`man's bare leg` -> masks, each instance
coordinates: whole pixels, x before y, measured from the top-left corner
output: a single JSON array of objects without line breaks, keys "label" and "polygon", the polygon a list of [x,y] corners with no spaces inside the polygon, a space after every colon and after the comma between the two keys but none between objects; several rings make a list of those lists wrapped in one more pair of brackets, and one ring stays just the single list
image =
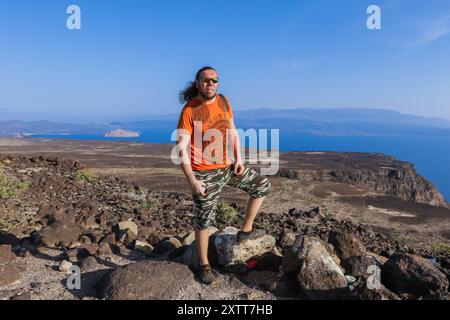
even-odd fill
[{"label": "man's bare leg", "polygon": [[197,249],[199,261],[199,265],[202,266],[209,264],[208,255],[208,247],[209,235],[209,231],[208,229],[204,229],[202,230],[196,230],[195,233],[196,241],[197,245]]},{"label": "man's bare leg", "polygon": [[202,283],[210,285],[215,282],[216,276],[213,274],[211,266],[209,265],[208,256],[208,251],[209,231],[207,228],[202,230],[197,230],[195,231],[199,261],[200,268],[197,270],[199,279]]},{"label": "man's bare leg", "polygon": [[246,212],[242,229],[243,232],[248,232],[252,231],[254,220],[256,217],[258,213],[265,198],[266,197],[254,198],[250,197],[247,204]]}]

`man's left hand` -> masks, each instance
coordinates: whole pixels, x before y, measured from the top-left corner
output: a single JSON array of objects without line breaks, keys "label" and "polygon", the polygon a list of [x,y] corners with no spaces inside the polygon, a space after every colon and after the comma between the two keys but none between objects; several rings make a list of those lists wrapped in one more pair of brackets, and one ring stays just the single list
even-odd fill
[{"label": "man's left hand", "polygon": [[243,164],[244,163],[236,163],[234,167],[234,174],[240,176],[242,176],[244,172],[245,168]]}]

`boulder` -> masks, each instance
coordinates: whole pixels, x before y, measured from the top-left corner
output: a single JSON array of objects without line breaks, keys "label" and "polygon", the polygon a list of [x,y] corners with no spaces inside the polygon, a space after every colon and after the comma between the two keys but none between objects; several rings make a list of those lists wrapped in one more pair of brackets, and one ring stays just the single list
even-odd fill
[{"label": "boulder", "polygon": [[99,221],[101,226],[105,226],[109,228],[112,227],[117,224],[118,219],[114,213],[109,211],[106,211],[99,215],[98,221]]},{"label": "boulder", "polygon": [[322,211],[319,206],[309,211],[304,211],[293,208],[289,209],[288,214],[296,218],[305,219],[313,219],[317,217],[321,217],[323,216]]},{"label": "boulder", "polygon": [[78,239],[82,231],[80,226],[74,222],[62,220],[61,221],[57,221],[38,232],[38,237],[41,243],[46,246],[51,247],[55,247],[65,244],[70,244],[78,241]]},{"label": "boulder", "polygon": [[69,261],[74,262],[80,261],[88,257],[89,256],[94,255],[97,253],[98,247],[95,245],[89,244],[91,245],[82,245],[79,247],[70,250],[66,252],[66,257]]},{"label": "boulder", "polygon": [[82,261],[81,266],[81,271],[84,273],[91,272],[97,269],[98,263],[95,257],[91,256],[89,256]]},{"label": "boulder", "polygon": [[112,249],[115,254],[124,257],[128,257],[132,252],[132,250],[128,249],[128,248],[121,244],[117,244],[119,245],[115,245]]},{"label": "boulder", "polygon": [[107,242],[103,242],[100,246],[97,251],[97,254],[100,256],[111,256],[113,253],[111,247],[112,245]]},{"label": "boulder", "polygon": [[124,231],[128,229],[134,233],[136,235],[138,235],[138,228],[136,224],[132,221],[130,220],[126,220],[128,221],[119,222],[117,226],[117,227],[120,232]]},{"label": "boulder", "polygon": [[307,299],[335,299],[339,298],[346,293],[348,284],[344,275],[340,267],[328,252],[323,242],[319,238],[308,236],[302,236],[297,239],[292,248],[287,250],[283,259],[283,272],[288,276],[293,277],[297,280],[300,289]]},{"label": "boulder", "polygon": [[292,232],[289,232],[284,234],[280,242],[280,245],[284,248],[291,247],[294,243],[296,239],[296,234]]},{"label": "boulder", "polygon": [[153,231],[155,232],[150,233],[147,237],[147,241],[150,245],[154,246],[156,245],[164,239],[164,236],[159,232]]},{"label": "boulder", "polygon": [[153,253],[156,255],[162,255],[169,254],[176,249],[183,247],[181,243],[178,239],[174,237],[171,237],[158,243],[154,248]]},{"label": "boulder", "polygon": [[126,246],[131,246],[134,242],[134,241],[138,239],[138,228],[136,224],[132,221],[130,220],[126,220],[128,221],[119,222],[116,226],[116,239],[117,241],[122,243]]},{"label": "boulder", "polygon": [[[108,273],[96,286],[97,292],[100,298],[104,298],[108,300],[173,300],[178,298],[177,293],[184,287],[196,284],[194,276],[187,266],[175,262],[159,261],[151,261],[143,261],[131,264]],[[191,299],[196,299],[194,292]]]},{"label": "boulder", "polygon": [[[197,247],[196,240],[190,245],[189,245],[183,255],[182,261],[186,265],[195,269],[199,268],[199,263]],[[209,236],[208,247],[208,258],[210,265],[215,267],[219,267],[217,251],[215,245],[215,239],[216,235]]]},{"label": "boulder", "polygon": [[[109,233],[105,236],[101,237],[100,244],[109,243],[107,244],[113,245],[117,244],[116,237],[115,233],[111,232],[112,233]],[[96,238],[98,238],[97,236]],[[96,242],[98,242],[97,240]]]},{"label": "boulder", "polygon": [[92,244],[92,241],[90,237],[86,235],[82,235],[81,237],[80,235],[80,240],[81,244]]},{"label": "boulder", "polygon": [[45,221],[47,221],[51,223],[55,222],[55,221],[63,219],[66,215],[66,213],[64,210],[60,210],[56,208],[48,206],[49,205],[42,205],[35,216],[39,219],[45,219]]},{"label": "boulder", "polygon": [[219,265],[224,266],[244,263],[251,258],[258,257],[268,252],[272,251],[275,245],[275,238],[269,235],[265,235],[257,239],[245,241],[239,244],[236,243],[238,229],[233,227],[227,227],[215,237],[215,241],[214,243],[217,252]]},{"label": "boulder", "polygon": [[352,257],[357,256],[362,256],[366,254],[366,249],[364,245],[359,238],[355,235],[351,233],[339,231],[334,231],[330,233],[328,242],[332,244],[338,256],[342,260]]},{"label": "boulder", "polygon": [[321,210],[320,207],[317,207],[309,211],[304,213],[304,215],[308,218],[312,219],[318,216],[322,216],[323,215]]},{"label": "boulder", "polygon": [[136,240],[136,241],[134,245],[134,250],[140,252],[146,256],[149,256],[152,252],[153,251],[153,247],[149,244],[147,242],[143,241]]},{"label": "boulder", "polygon": [[[90,229],[91,230],[84,231],[82,235],[80,237],[80,242],[83,243],[83,238],[88,237],[91,243],[96,244],[100,244],[103,238],[104,239],[105,238],[105,234],[104,232],[100,230],[96,230]],[[113,233],[114,241],[116,241],[115,238],[115,233]]]},{"label": "boulder", "polygon": [[366,278],[371,275],[367,272],[369,267],[374,265],[378,265],[376,261],[373,257],[369,256],[354,256],[343,260],[342,265],[346,271],[345,273],[352,276]]},{"label": "boulder", "polygon": [[98,249],[98,246],[93,244],[83,244],[77,249],[81,252],[85,252],[84,253],[86,256],[93,255],[91,256],[95,255]]},{"label": "boulder", "polygon": [[138,237],[134,232],[129,229],[125,229],[125,230],[120,232],[120,236],[117,239],[118,241],[128,247],[130,247],[138,238]]},{"label": "boulder", "polygon": [[[182,237],[182,244],[185,245],[191,245],[195,240],[195,231],[193,231],[189,233]],[[217,228],[213,226],[209,226],[208,229],[209,237],[219,231],[218,230]]]},{"label": "boulder", "polygon": [[71,262],[64,260],[59,264],[58,268],[59,270],[60,271],[66,273],[68,272],[69,268],[71,268],[73,264]]},{"label": "boulder", "polygon": [[407,293],[418,296],[433,295],[433,294],[446,292],[449,286],[449,282],[446,276],[428,260],[419,256],[405,253],[396,253],[382,266],[381,279],[382,283],[389,289],[398,294]]},{"label": "boulder", "polygon": [[266,271],[279,272],[280,267],[283,259],[282,255],[273,251],[272,252],[268,252],[256,258],[255,259],[256,264],[255,266],[255,270],[262,271]]},{"label": "boulder", "polygon": [[91,215],[87,217],[83,217],[79,223],[82,228],[86,230],[93,229],[99,229],[100,227],[101,226],[97,223],[94,215]]}]

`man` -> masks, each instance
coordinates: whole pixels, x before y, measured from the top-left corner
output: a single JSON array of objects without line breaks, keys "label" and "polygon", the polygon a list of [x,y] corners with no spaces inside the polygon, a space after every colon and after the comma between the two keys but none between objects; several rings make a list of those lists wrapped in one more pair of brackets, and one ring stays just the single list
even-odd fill
[{"label": "man", "polygon": [[[209,238],[208,227],[214,222],[220,193],[225,185],[233,186],[247,192],[250,196],[247,205],[244,222],[237,238],[238,242],[263,236],[265,231],[253,229],[253,222],[266,196],[270,193],[271,185],[269,180],[252,169],[245,167],[240,154],[239,137],[234,123],[232,110],[227,98],[217,94],[219,83],[219,78],[215,69],[211,67],[204,67],[197,72],[195,79],[180,95],[180,100],[186,103],[181,113],[178,125],[178,130],[183,132],[178,136],[178,147],[180,151],[181,167],[192,189],[193,199],[195,203],[195,236],[198,250],[199,264],[198,276],[203,283],[210,284],[215,281],[215,276],[212,272],[208,259],[208,242]],[[216,135],[215,140],[205,141],[210,132],[219,132],[223,135],[220,140]],[[231,139],[233,162],[231,162],[227,144]],[[222,146],[218,148],[210,148],[216,141],[221,141]],[[203,137],[202,141],[196,144],[195,137]],[[208,149],[215,150],[209,154],[205,154]],[[212,155],[218,151],[219,155]]]}]

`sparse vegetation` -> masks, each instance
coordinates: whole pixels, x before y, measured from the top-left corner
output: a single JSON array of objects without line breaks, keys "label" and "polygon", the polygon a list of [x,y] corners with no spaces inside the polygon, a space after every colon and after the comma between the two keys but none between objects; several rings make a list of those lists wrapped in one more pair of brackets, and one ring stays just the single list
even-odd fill
[{"label": "sparse vegetation", "polygon": [[3,168],[0,164],[0,199],[6,199],[6,200],[15,198],[23,192],[27,190],[29,186],[29,184],[28,183],[12,177],[7,176],[3,171]]},{"label": "sparse vegetation", "polygon": [[222,202],[221,201],[218,205],[217,210],[217,218],[221,220],[226,222],[230,222],[236,217],[237,213],[235,209],[226,203]]},{"label": "sparse vegetation", "polygon": [[135,209],[135,205],[134,207],[133,204],[126,202],[122,202],[124,203],[119,204],[117,207],[126,212],[131,212]]},{"label": "sparse vegetation", "polygon": [[283,182],[279,185],[281,186],[279,187],[282,192],[287,192],[291,191],[292,187],[288,182]]},{"label": "sparse vegetation", "polygon": [[152,201],[145,201],[147,202],[143,202],[142,207],[142,208],[146,210],[150,210],[155,208],[157,207],[157,203]]},{"label": "sparse vegetation", "polygon": [[444,254],[446,255],[450,255],[450,245],[449,245],[445,243],[439,242],[440,243],[436,243],[433,245],[433,249],[436,255]]},{"label": "sparse vegetation", "polygon": [[7,233],[8,233],[15,229],[21,225],[29,223],[34,219],[35,215],[35,213],[29,212],[25,212],[13,218],[11,217],[4,217],[0,219],[0,232]]},{"label": "sparse vegetation", "polygon": [[15,223],[9,219],[2,218],[1,220],[0,218],[0,232],[7,233],[14,229],[15,225]]},{"label": "sparse vegetation", "polygon": [[96,175],[90,171],[86,169],[80,169],[82,170],[77,170],[74,175],[75,180],[78,181],[82,181],[91,182],[95,180],[96,179]]},{"label": "sparse vegetation", "polygon": [[401,235],[396,238],[396,239],[399,244],[403,246],[407,246],[409,244],[409,240],[406,236],[402,235]]},{"label": "sparse vegetation", "polygon": [[335,214],[332,213],[329,208],[324,206],[325,207],[321,207],[321,210],[323,214],[325,219],[329,220],[330,219],[334,219],[336,218]]},{"label": "sparse vegetation", "polygon": [[129,188],[127,191],[127,197],[133,200],[137,201],[146,202],[147,200],[147,196],[149,193],[148,189],[144,188],[134,189],[136,188]]}]

